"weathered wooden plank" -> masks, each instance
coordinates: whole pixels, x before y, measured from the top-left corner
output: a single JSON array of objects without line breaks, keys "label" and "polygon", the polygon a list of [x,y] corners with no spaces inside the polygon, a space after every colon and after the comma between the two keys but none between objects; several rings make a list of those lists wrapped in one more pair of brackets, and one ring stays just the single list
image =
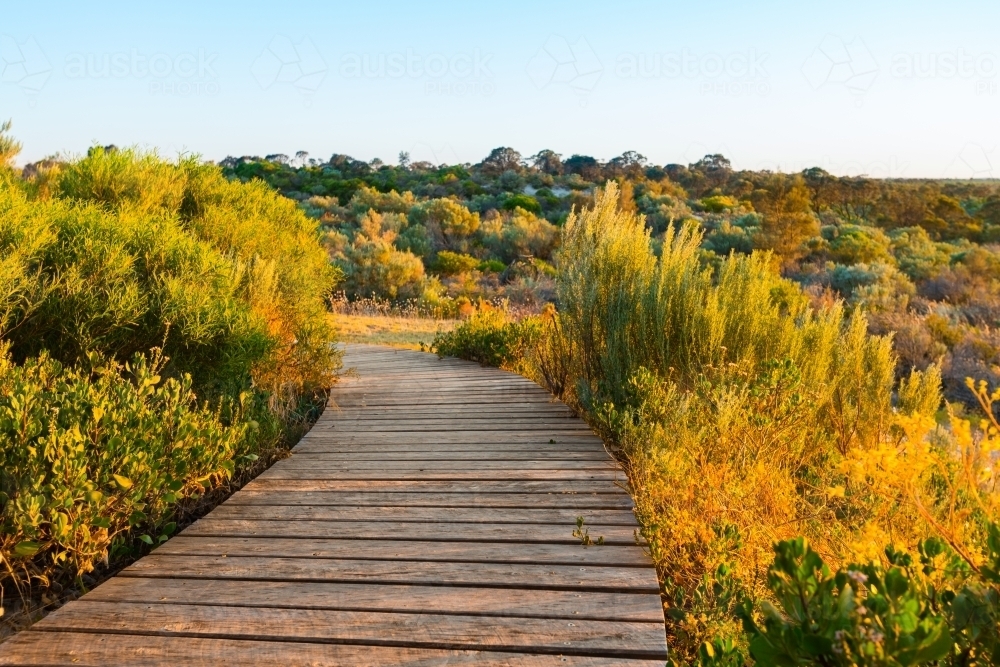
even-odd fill
[{"label": "weathered wooden plank", "polygon": [[524,544],[515,549],[497,549],[494,545],[474,542],[440,542],[413,540],[366,540],[361,543],[357,540],[345,539],[195,537],[181,534],[155,549],[158,555],[197,555],[282,557],[290,555],[306,558],[352,558],[363,559],[459,562],[488,562],[581,565],[608,565],[624,567],[649,567],[652,561],[642,550],[631,546],[615,546],[607,545],[584,548],[578,544]]},{"label": "weathered wooden plank", "polygon": [[616,470],[617,466],[610,460],[599,461],[591,460],[509,460],[435,459],[425,459],[411,460],[388,457],[382,461],[372,461],[368,460],[350,461],[304,456],[297,456],[281,462],[283,469],[342,470],[346,472],[381,471],[485,471],[494,472],[518,470],[523,471],[557,470],[567,472],[579,471],[583,472]]},{"label": "weathered wooden plank", "polygon": [[[131,667],[227,667],[287,667],[303,665],[314,667],[358,667],[384,665],[407,667],[458,667],[462,666],[549,667],[567,664],[567,658],[557,655],[426,649],[279,641],[273,642],[175,636],[100,634],[96,633],[28,631],[20,634],[0,648],[0,665],[7,667],[34,667],[54,665],[73,665],[79,667],[106,667],[110,665],[127,665]],[[663,660],[640,660],[625,662],[620,658],[584,657],[572,657],[572,665],[583,667],[607,667],[633,664],[637,667],[662,667]]]},{"label": "weathered wooden plank", "polygon": [[445,410],[462,411],[480,406],[491,407],[500,409],[509,404],[517,405],[540,401],[542,397],[525,394],[501,395],[497,392],[468,392],[456,391],[450,393],[431,388],[416,392],[411,395],[398,393],[377,392],[370,394],[359,394],[355,396],[344,396],[344,401],[338,400],[335,405],[338,412],[372,408],[400,408],[406,406],[419,406],[426,409],[440,408]]},{"label": "weathered wooden plank", "polygon": [[590,433],[589,429],[578,427],[567,419],[565,423],[556,423],[545,420],[511,420],[505,426],[503,420],[467,419],[442,419],[425,421],[404,419],[375,419],[363,421],[358,420],[350,421],[331,422],[316,431],[317,434],[328,433],[349,433],[360,435],[371,432],[420,433],[448,432],[453,430],[468,431],[496,431],[503,428],[508,428],[512,431],[533,431],[545,434],[553,432],[566,432],[573,431],[582,435]]},{"label": "weathered wooden plank", "polygon": [[543,455],[573,454],[587,454],[607,457],[607,450],[598,438],[589,436],[572,440],[562,439],[557,442],[551,442],[543,436],[517,441],[506,441],[488,438],[474,442],[448,441],[424,437],[419,441],[412,441],[404,437],[380,438],[376,441],[356,440],[341,443],[342,434],[320,433],[316,432],[301,440],[294,452],[311,450],[349,453],[382,452],[419,452],[439,454],[447,456],[453,453],[478,452],[501,454],[505,453],[518,454],[535,452]]},{"label": "weathered wooden plank", "polygon": [[639,594],[505,589],[499,596],[495,589],[464,587],[405,585],[375,585],[359,583],[252,581],[248,595],[248,582],[242,580],[117,577],[101,585],[88,595],[88,599],[109,602],[150,602],[241,607],[258,607],[399,612],[427,612],[488,616],[513,616],[529,618],[611,620],[662,624],[663,614],[660,596]]},{"label": "weathered wooden plank", "polygon": [[390,470],[381,471],[367,470],[342,471],[338,469],[323,470],[310,467],[299,467],[283,466],[279,462],[259,476],[265,479],[327,479],[380,480],[425,480],[432,481],[462,480],[477,481],[512,480],[568,480],[598,482],[611,482],[624,476],[615,470],[579,470],[575,471],[557,470],[522,470],[518,469],[502,470],[466,471],[458,470],[426,471],[408,470],[397,472]]},{"label": "weathered wooden plank", "polygon": [[213,518],[219,519],[299,521],[304,520],[384,522],[515,523],[548,524],[563,526],[572,525],[580,515],[590,525],[613,525],[635,527],[635,517],[633,512],[625,510],[540,509],[497,508],[479,507],[474,508],[389,506],[362,506],[354,507],[332,506],[272,505],[246,505],[225,503],[212,512]]},{"label": "weathered wooden plank", "polygon": [[454,450],[467,450],[471,448],[489,449],[501,451],[530,449],[540,451],[606,451],[603,442],[593,434],[560,435],[534,432],[502,435],[488,432],[477,433],[477,437],[449,432],[416,434],[382,433],[353,434],[333,431],[317,431],[310,432],[301,442],[305,444],[318,443],[356,449],[361,447],[394,449],[415,448],[425,450],[436,448],[443,452]]},{"label": "weathered wooden plank", "polygon": [[590,432],[574,418],[527,417],[521,418],[515,417],[505,418],[498,416],[489,418],[475,415],[458,415],[416,419],[382,419],[348,418],[332,420],[321,426],[319,432],[325,430],[361,430],[370,429],[377,430],[432,431],[449,430],[453,427],[463,430],[554,430],[561,431],[572,430]]},{"label": "weathered wooden plank", "polygon": [[470,445],[464,450],[438,451],[431,447],[426,451],[415,451],[411,449],[395,452],[387,456],[386,451],[373,451],[369,449],[355,447],[350,451],[344,451],[342,446],[318,444],[314,441],[296,449],[294,460],[312,460],[358,462],[391,460],[396,461],[506,461],[510,462],[525,461],[548,461],[561,462],[596,461],[608,466],[614,465],[603,449],[592,448],[582,451],[563,450],[559,451],[539,451],[535,449],[528,449],[509,451],[501,449],[482,450]]},{"label": "weathered wooden plank", "polygon": [[[405,388],[373,387],[354,387],[337,394],[345,399],[360,398],[375,395],[397,398],[412,398],[415,403],[420,403],[423,399],[431,397],[439,401],[445,398],[460,398],[464,396],[479,396],[489,398],[496,402],[511,398],[518,398],[522,400],[535,397],[541,402],[546,402],[549,397],[542,388],[532,385],[509,384],[499,385],[468,385],[464,383],[456,383],[452,385],[423,383],[408,383],[404,380],[399,380]],[[460,404],[461,400],[455,402]]]},{"label": "weathered wooden plank", "polygon": [[[394,434],[398,437],[427,438],[449,435],[453,437],[460,433],[473,438],[480,433],[496,433],[499,426],[482,422],[462,423],[457,422],[447,423],[409,425],[388,420],[384,422],[365,425],[337,426],[330,425],[317,429],[317,434],[341,434],[343,440],[357,439],[378,434]],[[524,423],[510,425],[504,433],[508,438],[523,437],[537,437],[543,435],[553,439],[559,436],[585,436],[591,433],[588,429],[564,426],[558,427],[548,424],[535,424]]]},{"label": "weathered wooden plank", "polygon": [[460,373],[452,376],[436,374],[432,369],[415,368],[408,372],[384,377],[373,378],[364,376],[365,371],[359,371],[359,379],[349,379],[338,386],[338,391],[348,392],[371,389],[383,389],[387,391],[407,392],[421,386],[434,386],[453,388],[465,384],[471,387],[484,387],[494,385],[501,389],[513,388],[546,391],[537,384],[525,378],[512,375],[489,375],[485,377],[468,377]]},{"label": "weathered wooden plank", "polygon": [[558,405],[532,397],[520,399],[516,397],[508,397],[503,400],[491,395],[477,396],[469,396],[460,401],[456,401],[452,399],[443,399],[437,400],[432,393],[415,400],[407,397],[398,397],[385,393],[374,393],[367,396],[359,396],[352,400],[343,400],[338,393],[331,396],[331,408],[336,411],[351,409],[360,409],[377,408],[398,409],[410,406],[428,409],[461,407],[467,409],[475,409],[479,406],[491,406],[497,408],[501,408],[508,405],[514,407],[521,407],[533,405]]},{"label": "weathered wooden plank", "polygon": [[370,410],[366,407],[343,407],[334,415],[319,425],[324,428],[345,423],[360,421],[372,422],[379,421],[422,421],[440,419],[451,421],[465,420],[492,421],[499,419],[509,419],[513,421],[549,421],[561,426],[569,424],[580,427],[581,423],[572,413],[556,410],[543,409],[535,410],[506,410],[503,405],[483,404],[480,409],[464,406],[460,409],[455,409],[448,406],[426,406],[419,412],[413,412],[388,406],[376,412],[374,408]]},{"label": "weathered wooden plank", "polygon": [[83,599],[51,614],[37,625],[39,630],[98,632],[124,628],[131,633],[236,638],[264,641],[295,639],[301,641],[447,649],[481,649],[573,655],[602,655],[606,657],[665,658],[662,635],[654,625],[613,621],[561,620],[498,617],[491,620],[489,632],[483,632],[482,618],[473,616],[324,610],[241,608],[239,615],[234,615],[231,608],[214,606],[93,602]]},{"label": "weathered wooden plank", "polygon": [[529,402],[528,403],[510,404],[495,403],[491,406],[480,408],[473,408],[460,404],[454,405],[434,406],[422,404],[408,405],[365,406],[347,407],[338,405],[330,409],[328,419],[338,420],[345,415],[354,414],[359,415],[363,414],[375,418],[386,416],[436,416],[440,415],[474,413],[479,414],[488,413],[506,415],[536,414],[574,417],[573,413],[567,406],[560,404]]},{"label": "weathered wooden plank", "polygon": [[624,494],[495,494],[453,493],[366,492],[316,491],[263,491],[246,488],[226,501],[228,505],[346,506],[353,507],[390,506],[454,508],[565,509],[578,513],[585,510],[614,509],[631,511],[634,505],[630,497]]},{"label": "weathered wooden plank", "polygon": [[412,584],[553,590],[595,591],[658,594],[659,589],[648,568],[590,565],[586,566],[520,563],[479,563],[395,560],[244,557],[185,555],[160,555],[155,552],[124,569],[119,576],[168,577],[286,581],[321,581],[345,583]]},{"label": "weathered wooden plank", "polygon": [[[184,530],[183,534],[194,536],[220,536],[381,539],[385,538],[464,542],[580,544],[572,535],[575,524],[567,524],[564,528],[550,525],[520,524],[477,524],[378,522],[353,522],[238,520],[221,520],[210,514]],[[593,539],[603,536],[606,543],[616,545],[636,545],[635,531],[629,526],[590,526],[590,534]],[[506,543],[503,548],[513,548]]]},{"label": "weathered wooden plank", "polygon": [[623,489],[613,484],[595,484],[591,482],[571,479],[554,481],[534,480],[467,480],[461,481],[439,480],[320,480],[293,478],[287,479],[258,477],[244,487],[244,489],[265,490],[306,491],[411,492],[418,493],[457,492],[475,494],[495,494],[518,493],[546,494],[551,496],[562,497],[582,495],[590,496],[610,494],[627,495]]},{"label": "weathered wooden plank", "polygon": [[473,408],[469,406],[431,406],[421,405],[417,407],[400,405],[347,407],[343,406],[331,410],[329,421],[338,422],[353,416],[364,415],[371,419],[421,418],[443,416],[479,415],[493,418],[497,416],[533,416],[537,415],[564,418],[573,418],[573,414],[567,409],[543,406],[533,407],[512,407],[499,404],[483,404],[479,407]]},{"label": "weathered wooden plank", "polygon": [[[536,445],[541,449],[561,450],[566,447],[589,447],[593,449],[605,449],[599,439],[586,432],[572,432],[558,433],[551,431],[509,431],[506,438],[499,438],[495,432],[487,431],[461,431],[453,430],[431,431],[345,431],[331,429],[314,432],[305,442],[322,442],[329,445],[355,446],[378,445],[400,446],[419,445],[460,445],[479,444],[485,449],[505,450],[510,449],[523,449],[527,446]],[[547,449],[546,445],[561,445]],[[481,442],[477,436],[482,436]]]}]

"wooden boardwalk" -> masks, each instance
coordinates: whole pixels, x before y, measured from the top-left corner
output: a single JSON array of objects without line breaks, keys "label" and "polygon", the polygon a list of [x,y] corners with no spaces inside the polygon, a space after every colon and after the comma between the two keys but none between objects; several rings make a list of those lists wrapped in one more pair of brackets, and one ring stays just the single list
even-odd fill
[{"label": "wooden boardwalk", "polygon": [[[0,647],[0,665],[266,665],[655,665],[667,659],[662,610],[654,568],[635,538],[636,525],[629,496],[614,483],[624,478],[591,431],[538,386],[515,375],[462,361],[372,346],[349,346],[344,363],[358,372],[337,386],[331,406],[288,458],[279,462],[201,520],[79,600],[69,603]],[[605,545],[584,547],[571,533],[582,515],[593,539],[603,535]]]}]

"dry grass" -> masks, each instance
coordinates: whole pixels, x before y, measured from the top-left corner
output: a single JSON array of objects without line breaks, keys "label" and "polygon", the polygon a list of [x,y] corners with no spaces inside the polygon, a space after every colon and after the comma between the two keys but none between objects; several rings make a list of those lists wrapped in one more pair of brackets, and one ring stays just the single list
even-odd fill
[{"label": "dry grass", "polygon": [[437,333],[454,329],[459,320],[427,318],[409,316],[332,314],[331,318],[338,333],[338,340],[346,342],[376,344],[409,349],[421,349],[421,344],[428,347]]}]

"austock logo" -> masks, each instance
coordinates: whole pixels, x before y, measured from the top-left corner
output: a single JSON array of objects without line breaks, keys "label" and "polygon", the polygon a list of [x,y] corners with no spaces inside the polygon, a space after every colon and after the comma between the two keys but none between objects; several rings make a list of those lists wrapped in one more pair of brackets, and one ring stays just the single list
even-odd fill
[{"label": "austock logo", "polygon": [[100,53],[72,53],[66,57],[63,73],[69,79],[123,79],[149,80],[149,94],[185,97],[201,95],[216,95],[219,91],[218,75],[214,66],[219,54],[202,49],[192,52],[146,54],[135,47],[128,52]]},{"label": "austock logo", "polygon": [[36,40],[30,37],[22,42],[9,35],[0,35],[0,66],[2,70],[0,77],[3,83],[15,85],[29,95],[37,95],[45,85],[51,75],[52,67]]},{"label": "austock logo", "polygon": [[317,91],[327,75],[328,69],[327,65],[313,42],[307,36],[297,43],[285,36],[279,35],[274,37],[251,65],[251,73],[262,89],[266,90],[276,85],[290,85],[303,94],[312,94]]},{"label": "austock logo", "polygon": [[573,45],[564,37],[552,34],[527,65],[526,71],[536,88],[542,89],[555,85],[565,86],[579,94],[585,94],[594,90],[604,71],[603,65],[589,43],[581,36]]},{"label": "austock logo", "polygon": [[862,96],[871,88],[879,73],[879,67],[874,57],[863,40],[858,36],[848,42],[834,35],[827,35],[802,65],[802,72],[811,87],[815,90],[830,86],[842,86],[855,96],[860,104]]},{"label": "austock logo", "polygon": [[471,52],[459,52],[447,54],[438,52],[423,54],[409,47],[405,52],[376,53],[372,54],[348,53],[341,58],[339,72],[342,77],[354,79],[425,79],[424,92],[429,95],[460,97],[479,95],[490,96],[496,91],[490,63],[494,55],[476,49]]}]

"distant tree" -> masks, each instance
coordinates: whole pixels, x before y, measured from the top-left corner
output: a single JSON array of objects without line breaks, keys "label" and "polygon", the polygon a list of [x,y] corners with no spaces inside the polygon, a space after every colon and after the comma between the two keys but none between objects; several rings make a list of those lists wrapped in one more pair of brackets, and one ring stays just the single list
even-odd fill
[{"label": "distant tree", "polygon": [[711,154],[705,156],[697,162],[689,166],[691,172],[695,172],[704,175],[704,183],[702,187],[702,191],[710,191],[721,187],[726,184],[732,173],[732,167],[730,161],[721,154]]},{"label": "distant tree", "polygon": [[506,147],[499,147],[492,150],[488,156],[479,164],[480,168],[483,172],[494,175],[498,175],[509,170],[518,171],[522,166],[522,157],[520,153],[512,148]]},{"label": "distant tree", "polygon": [[644,174],[647,179],[654,181],[660,181],[668,176],[667,172],[664,167],[656,165],[651,165],[644,170]]},{"label": "distant tree", "polygon": [[480,216],[452,199],[441,198],[428,201],[410,210],[410,223],[425,226],[432,240],[436,250],[447,249],[463,251],[469,236],[476,232],[480,224]]},{"label": "distant tree", "polygon": [[817,210],[830,209],[845,221],[863,225],[870,220],[873,206],[879,195],[879,188],[877,182],[867,178],[839,178],[818,167],[805,170],[802,174],[805,184],[809,187]]},{"label": "distant tree", "polygon": [[610,160],[607,166],[608,177],[625,176],[632,178],[636,178],[640,176],[647,161],[646,157],[634,151],[627,151],[620,156]]},{"label": "distant tree", "polygon": [[700,170],[706,173],[717,171],[732,171],[731,161],[720,154],[710,154],[705,156],[697,162],[690,166],[691,168]]},{"label": "distant tree", "polygon": [[408,169],[410,165],[411,161],[410,153],[406,151],[400,151],[398,155],[398,164],[401,169]]},{"label": "distant tree", "polygon": [[979,221],[969,216],[957,199],[943,194],[939,194],[930,201],[928,214],[920,225],[937,238],[944,239],[975,238],[982,230],[982,226]]},{"label": "distant tree", "polygon": [[545,149],[530,158],[533,167],[541,172],[555,176],[563,174],[564,166],[560,155],[551,150]]},{"label": "distant tree", "polygon": [[683,185],[687,181],[690,176],[690,170],[685,166],[680,164],[673,163],[665,165],[664,170],[670,179]]},{"label": "distant tree", "polygon": [[344,275],[344,287],[352,297],[369,297],[373,295],[388,299],[411,298],[419,295],[423,287],[425,277],[423,261],[411,253],[397,249],[393,243],[397,236],[393,231],[384,229],[383,216],[375,211],[369,211],[359,220],[359,228],[355,233],[354,238],[344,251],[344,258],[339,263]]},{"label": "distant tree", "polygon": [[594,157],[575,154],[564,162],[564,168],[567,173],[574,173],[580,175],[584,180],[591,181],[595,181],[601,179],[601,165]]},{"label": "distant tree", "polygon": [[309,155],[308,151],[300,150],[295,153],[295,161],[298,166],[303,166],[307,164]]},{"label": "distant tree", "polygon": [[11,166],[15,158],[21,151],[22,145],[9,134],[12,124],[12,120],[8,120],[0,124],[0,165]]},{"label": "distant tree", "polygon": [[329,166],[340,171],[343,175],[351,177],[363,177],[369,175],[372,170],[368,163],[363,161],[357,160],[348,155],[338,154],[333,154],[328,162]]},{"label": "distant tree", "polygon": [[757,245],[773,251],[782,264],[789,265],[805,254],[804,242],[820,233],[819,222],[813,211],[810,193],[801,175],[791,176],[775,173],[766,176],[754,191],[751,198],[755,210],[763,215]]}]

